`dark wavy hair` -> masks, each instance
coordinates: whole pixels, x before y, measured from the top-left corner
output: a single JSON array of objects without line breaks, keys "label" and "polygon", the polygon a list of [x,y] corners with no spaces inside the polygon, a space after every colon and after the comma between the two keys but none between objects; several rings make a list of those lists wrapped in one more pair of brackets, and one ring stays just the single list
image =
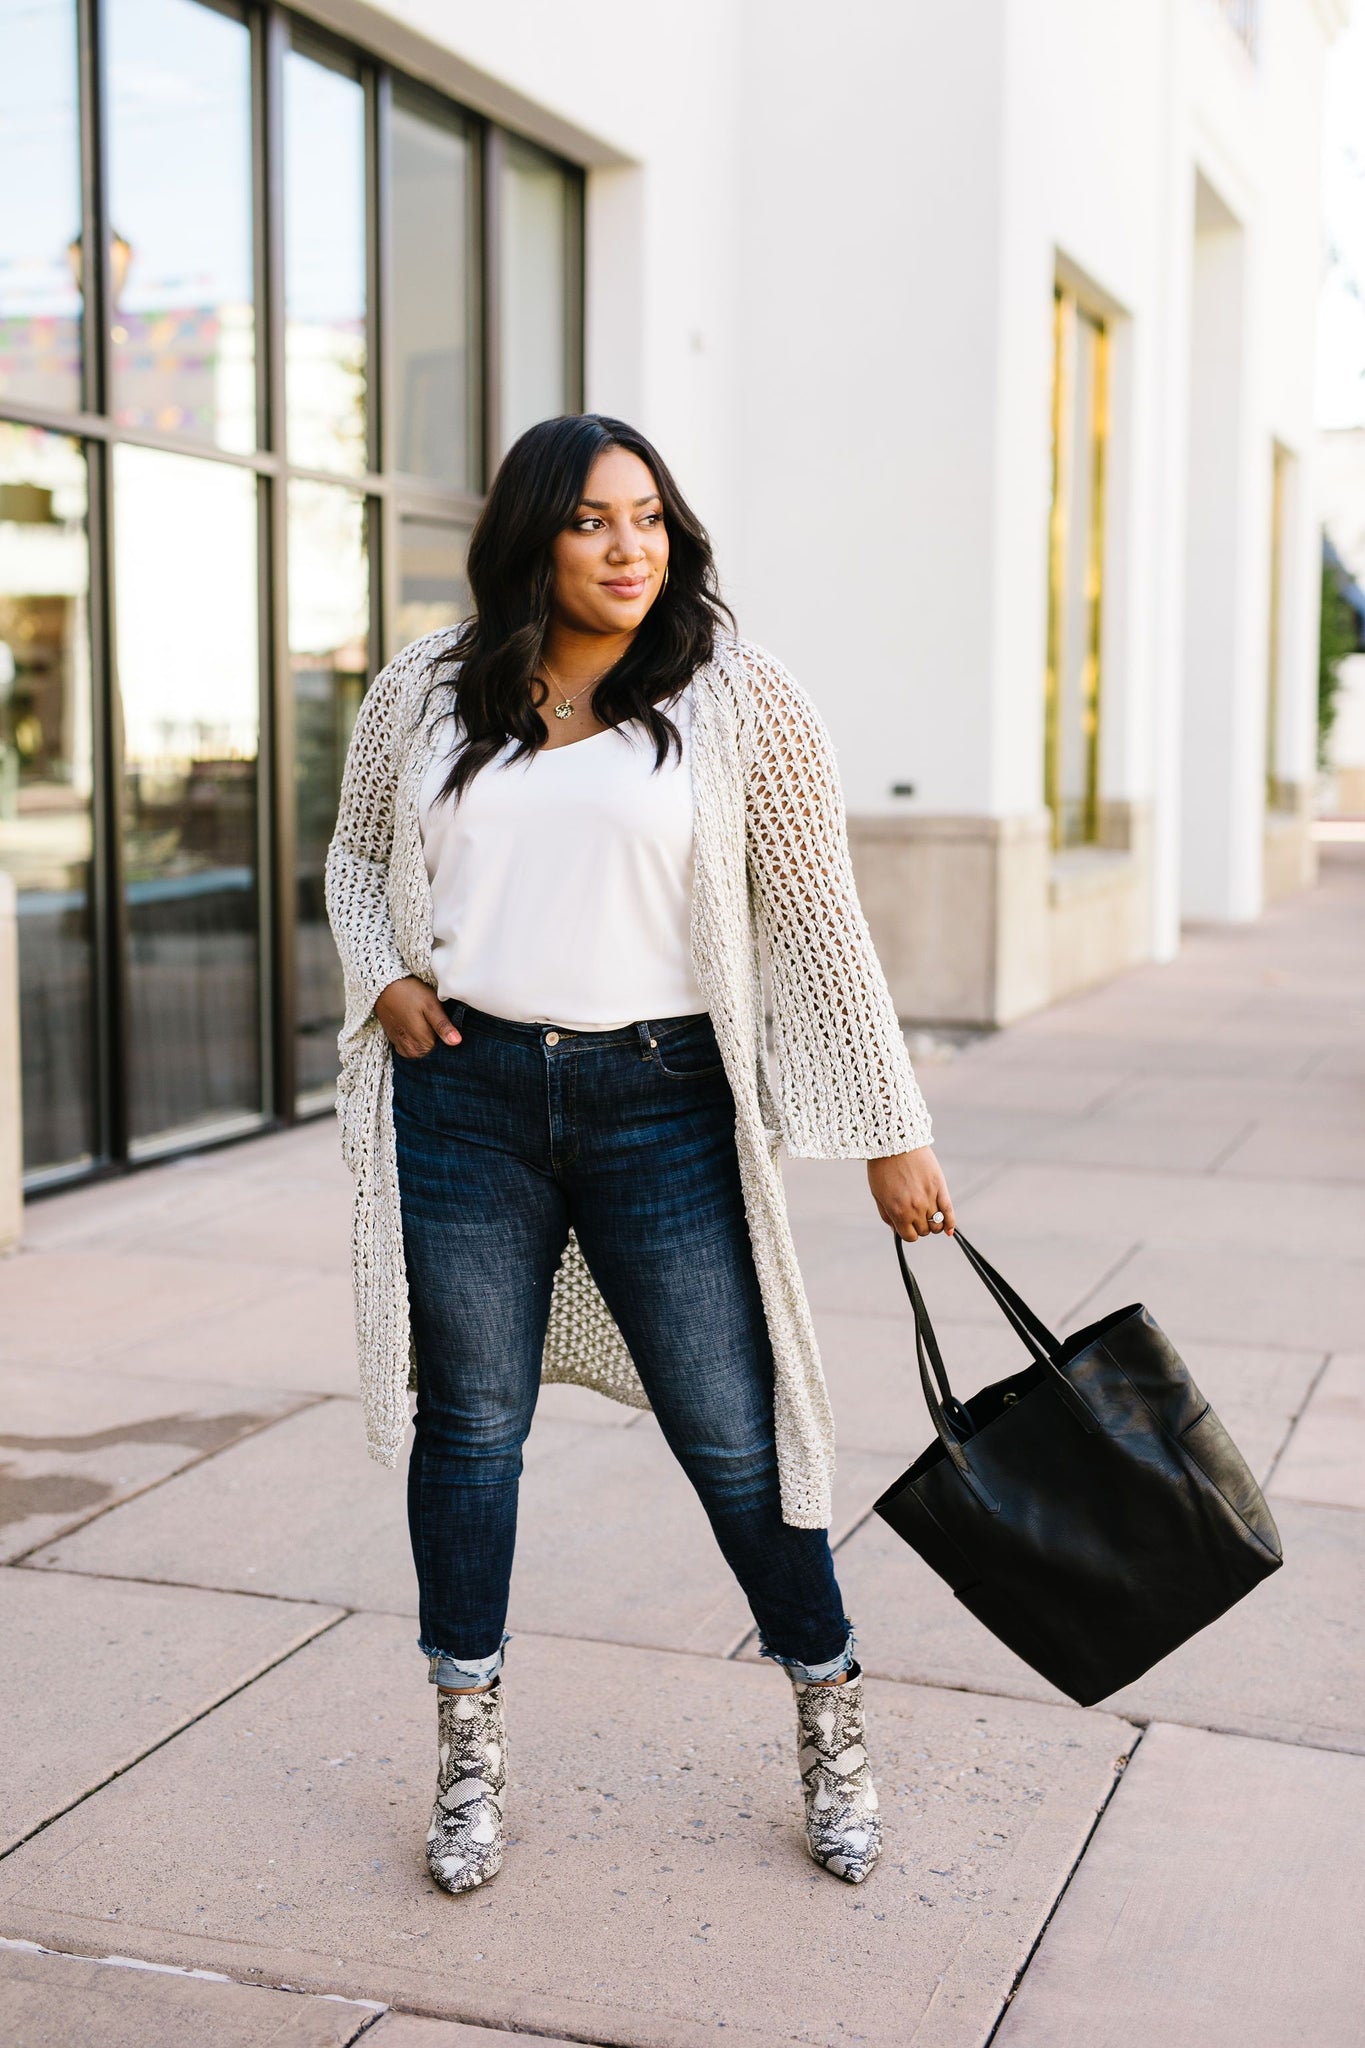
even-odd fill
[{"label": "dark wavy hair", "polygon": [[637,430],[612,417],[590,414],[549,418],[524,432],[502,460],[470,540],[466,570],[475,609],[433,664],[427,704],[441,687],[453,691],[448,713],[457,720],[457,747],[442,795],[458,797],[474,776],[514,739],[513,761],[528,757],[546,742],[533,688],[551,624],[554,576],[551,545],[574,518],[596,457],[615,446],[633,452],[649,468],[659,495],[669,540],[668,577],[622,658],[595,684],[590,705],[601,723],[614,728],[633,720],[645,727],[655,744],[657,770],[681,739],[663,709],[712,655],[717,627],[736,623],[720,596],[710,540],[654,446]]}]

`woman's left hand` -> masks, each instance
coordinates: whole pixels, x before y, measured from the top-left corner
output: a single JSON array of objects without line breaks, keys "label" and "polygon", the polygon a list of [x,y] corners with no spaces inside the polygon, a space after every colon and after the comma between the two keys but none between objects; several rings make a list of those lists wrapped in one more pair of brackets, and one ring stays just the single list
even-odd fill
[{"label": "woman's left hand", "polygon": [[[925,1235],[953,1234],[955,1225],[954,1213],[945,1178],[931,1146],[923,1146],[913,1151],[867,1161],[868,1182],[881,1217],[904,1240],[912,1242]],[[941,1221],[930,1220],[941,1215]]]}]

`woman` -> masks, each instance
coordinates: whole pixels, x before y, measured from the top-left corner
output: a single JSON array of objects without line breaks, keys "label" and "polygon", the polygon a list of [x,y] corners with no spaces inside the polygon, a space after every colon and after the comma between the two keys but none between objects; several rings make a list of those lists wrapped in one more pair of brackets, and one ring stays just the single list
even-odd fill
[{"label": "woman", "polygon": [[[877,1800],[863,1742],[862,1683],[827,1541],[833,1444],[829,1407],[783,1203],[777,1154],[864,1158],[880,1216],[908,1240],[954,1223],[895,1011],[855,896],[833,752],[815,711],[775,660],[733,636],[705,533],[651,444],[622,422],[593,416],[552,419],[528,431],[505,457],[469,546],[472,620],[410,646],[371,686],[356,722],[328,866],[328,906],[348,985],[338,1109],[354,1175],[356,1311],[371,1451],[393,1465],[407,1429],[410,1351],[418,1397],[408,1496],[423,1649],[438,1693],[439,1787],[426,1849],[433,1878],[449,1892],[473,1889],[501,1867],[506,1750],[500,1678],[522,1451],[541,1380],[571,1379],[655,1412],[752,1607],[763,1653],[786,1668],[795,1690],[808,1848],[826,1870],[860,1883],[880,1853]],[[779,1098],[767,1080],[761,959],[770,973]]]}]

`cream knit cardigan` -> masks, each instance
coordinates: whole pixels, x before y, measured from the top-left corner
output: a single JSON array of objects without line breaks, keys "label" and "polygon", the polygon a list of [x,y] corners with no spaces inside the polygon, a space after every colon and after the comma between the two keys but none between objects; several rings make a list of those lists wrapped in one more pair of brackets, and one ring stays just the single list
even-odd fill
[{"label": "cream knit cardigan", "polygon": [[[800,1528],[828,1526],[834,1438],[829,1403],[785,1208],[777,1152],[828,1158],[887,1156],[929,1143],[930,1121],[855,890],[834,753],[816,710],[779,663],[755,646],[725,637],[693,681],[692,749],[695,835],[692,953],[697,982],[706,994],[736,1109],[736,1140],[747,1220],[775,1362],[775,1415],[783,1520]],[[452,631],[413,642],[376,680],[363,701],[347,757],[337,825],[327,860],[327,907],[346,976],[338,1103],[343,1152],[355,1180],[353,1251],[356,1331],[369,1446],[379,1463],[396,1465],[409,1419],[410,1330],[393,1126],[390,1047],[373,1009],[379,993],[408,974],[433,984],[431,902],[420,831],[419,792],[434,745],[449,738],[448,692],[439,688],[424,713],[433,660],[454,643]],[[624,1343],[572,1234],[555,1279],[542,1378],[580,1382],[638,1408],[649,1403]],[[769,972],[778,1082],[775,1101],[767,1069],[762,964]]]}]

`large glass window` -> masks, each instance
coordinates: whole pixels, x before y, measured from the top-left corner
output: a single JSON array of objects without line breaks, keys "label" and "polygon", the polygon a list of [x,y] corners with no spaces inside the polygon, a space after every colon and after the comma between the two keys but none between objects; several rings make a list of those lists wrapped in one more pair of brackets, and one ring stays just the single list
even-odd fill
[{"label": "large glass window", "polygon": [[80,175],[75,0],[0,0],[0,236],[0,398],[70,411],[80,404]]},{"label": "large glass window", "polygon": [[1052,494],[1050,515],[1045,766],[1045,801],[1052,813],[1054,843],[1060,847],[1093,841],[1098,835],[1105,458],[1107,434],[1107,334],[1103,324],[1078,305],[1072,293],[1059,288],[1055,297]]},{"label": "large glass window", "polygon": [[124,755],[123,842],[128,940],[130,1133],[136,1150],[199,1130],[228,1128],[260,1113],[257,944],[257,765],[259,734],[256,483],[247,470],[125,445],[117,450],[114,476],[117,664]]},{"label": "large glass window", "polygon": [[289,640],[294,709],[296,867],[296,1090],[304,1104],[332,1083],[336,1069],[336,1037],[345,1010],[340,968],[327,919],[324,897],[325,856],[334,828],[345,754],[368,674],[370,604],[363,500],[343,488],[300,479],[291,486],[289,501]]},{"label": "large glass window", "polygon": [[509,139],[503,156],[502,203],[504,242],[501,260],[502,414],[504,448],[535,421],[574,410],[576,377],[570,311],[577,244],[576,183],[557,160],[521,140]]},{"label": "large glass window", "polygon": [[259,0],[0,0],[0,861],[19,882],[25,1161],[33,1185],[250,1130],[324,1107],[334,1087],[343,987],[322,893],[345,752],[376,658],[467,615],[466,549],[492,453],[532,420],[580,403],[581,178],[575,170],[316,24]]},{"label": "large glass window", "polygon": [[78,445],[64,436],[3,423],[0,427],[0,863],[12,874],[18,891],[24,1150],[28,1168],[38,1170],[87,1162],[96,1151],[91,948],[92,758],[85,464]]},{"label": "large glass window", "polygon": [[290,459],[303,467],[357,474],[367,469],[366,224],[365,95],[353,70],[293,48],[285,57],[285,227],[287,440]]},{"label": "large glass window", "polygon": [[116,423],[181,435],[226,449],[247,450],[257,446],[251,166],[251,50],[248,26],[196,0],[108,0],[113,402]]},{"label": "large glass window", "polygon": [[465,529],[426,518],[404,515],[399,522],[398,574],[395,649],[465,618],[471,608],[465,565],[468,535]]},{"label": "large glass window", "polygon": [[473,370],[472,213],[471,141],[469,131],[453,112],[436,112],[425,98],[396,94],[392,114],[392,402],[394,410],[393,459],[396,469],[469,491],[478,484],[477,390]]}]

